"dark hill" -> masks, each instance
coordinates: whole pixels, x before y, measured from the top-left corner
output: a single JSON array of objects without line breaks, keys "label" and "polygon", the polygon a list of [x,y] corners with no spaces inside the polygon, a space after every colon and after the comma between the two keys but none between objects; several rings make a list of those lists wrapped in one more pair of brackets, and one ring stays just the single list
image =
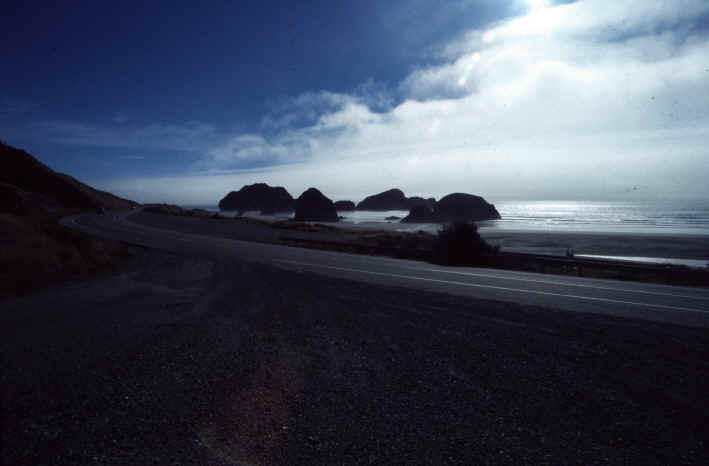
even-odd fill
[{"label": "dark hill", "polygon": [[108,192],[96,189],[77,180],[71,176],[63,173],[57,173],[62,178],[69,184],[81,191],[96,203],[108,209],[113,209],[117,210],[122,209],[127,209],[139,205],[136,202],[124,199]]},{"label": "dark hill", "polygon": [[57,224],[57,219],[63,216],[99,208],[114,209],[127,209],[138,204],[89,187],[68,175],[57,173],[24,151],[0,143],[0,243],[0,299],[25,294],[54,283],[59,283],[82,276],[89,276],[98,270],[107,269],[127,262],[140,253],[138,249],[123,243],[89,236]]},{"label": "dark hill", "polygon": [[[23,197],[29,197],[34,193],[50,199],[51,208],[58,206],[65,208],[90,209],[101,207],[113,209],[129,208],[137,204],[102,191],[97,190],[65,174],[58,173],[42,163],[25,151],[0,143],[0,159],[2,166],[0,173],[0,182],[13,186],[24,192]],[[32,203],[41,202],[42,198],[34,196]],[[3,191],[8,194],[9,189]]]},{"label": "dark hill", "polygon": [[0,182],[0,213],[7,213],[19,216],[31,216],[44,215],[60,211],[63,207],[52,199],[41,194],[26,191],[14,185],[6,183]]},{"label": "dark hill", "polygon": [[219,206],[220,210],[231,210],[236,211],[240,215],[248,211],[258,211],[262,214],[266,215],[278,212],[289,212],[294,210],[295,204],[294,200],[284,187],[272,187],[264,183],[257,183],[250,185],[245,185],[238,191],[232,191],[219,202]]}]

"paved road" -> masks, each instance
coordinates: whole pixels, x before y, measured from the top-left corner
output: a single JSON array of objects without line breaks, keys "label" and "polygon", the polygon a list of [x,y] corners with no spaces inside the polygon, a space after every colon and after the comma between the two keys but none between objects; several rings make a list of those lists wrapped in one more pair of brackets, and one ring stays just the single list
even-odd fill
[{"label": "paved road", "polygon": [[233,240],[198,234],[191,234],[141,225],[130,222],[131,211],[101,215],[86,214],[62,219],[63,224],[85,232],[166,251],[203,257],[233,257],[270,264],[298,272],[308,271],[324,275],[380,284],[443,292],[456,295],[528,304],[570,311],[594,313],[703,327],[709,327],[709,289],[626,282],[478,268],[443,267],[415,261],[323,251]]}]

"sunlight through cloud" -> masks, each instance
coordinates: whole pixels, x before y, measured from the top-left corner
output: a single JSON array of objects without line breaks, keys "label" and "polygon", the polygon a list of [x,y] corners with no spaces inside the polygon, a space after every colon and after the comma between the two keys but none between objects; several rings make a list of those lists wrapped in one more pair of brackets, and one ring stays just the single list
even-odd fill
[{"label": "sunlight through cloud", "polygon": [[547,7],[547,0],[525,0],[525,2],[530,9],[533,10],[537,10],[542,9]]}]

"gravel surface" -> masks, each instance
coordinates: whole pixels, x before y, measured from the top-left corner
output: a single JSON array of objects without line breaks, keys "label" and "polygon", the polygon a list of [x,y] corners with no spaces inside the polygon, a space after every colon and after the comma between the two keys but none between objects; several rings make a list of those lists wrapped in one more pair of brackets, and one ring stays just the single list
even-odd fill
[{"label": "gravel surface", "polygon": [[2,352],[2,456],[4,464],[702,464],[708,455],[709,336],[705,330],[580,314],[352,282],[235,261],[213,262],[148,252],[133,269],[121,274],[0,304],[0,348]]}]

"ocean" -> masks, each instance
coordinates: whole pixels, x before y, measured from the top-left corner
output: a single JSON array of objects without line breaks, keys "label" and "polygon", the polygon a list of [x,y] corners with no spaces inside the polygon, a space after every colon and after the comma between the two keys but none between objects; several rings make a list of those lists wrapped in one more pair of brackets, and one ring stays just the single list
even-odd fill
[{"label": "ocean", "polygon": [[[547,231],[574,232],[625,233],[643,233],[677,235],[709,235],[709,201],[610,202],[585,201],[502,201],[494,203],[502,218],[498,220],[479,222],[479,228],[486,230]],[[429,231],[435,231],[440,227],[436,225],[410,225],[387,221],[386,217],[394,216],[402,218],[409,213],[405,211],[387,211],[381,212],[355,211],[339,213],[344,217],[342,224],[364,224],[391,223],[394,229],[404,231],[423,229]],[[199,206],[214,211],[218,210],[217,206]],[[288,218],[290,215],[279,215],[278,218]]]},{"label": "ocean", "polygon": [[680,234],[693,235],[709,235],[709,201],[688,201],[618,202],[541,201],[508,201],[495,204],[503,219],[489,222],[481,222],[480,226],[505,230],[598,232]]}]

